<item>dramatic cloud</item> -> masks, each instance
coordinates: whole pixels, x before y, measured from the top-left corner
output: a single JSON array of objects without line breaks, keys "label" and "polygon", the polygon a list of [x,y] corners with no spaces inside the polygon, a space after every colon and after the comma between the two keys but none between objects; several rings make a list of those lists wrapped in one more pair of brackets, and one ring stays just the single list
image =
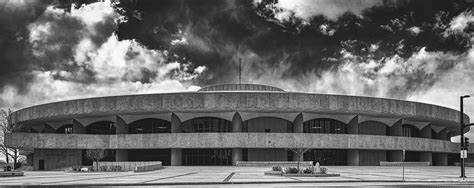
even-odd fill
[{"label": "dramatic cloud", "polygon": [[117,25],[123,18],[116,11],[110,2],[98,2],[76,8],[72,7],[70,12],[51,6],[47,7],[43,14],[35,21],[28,25],[29,34],[28,39],[31,54],[33,70],[27,73],[33,79],[28,84],[27,90],[21,92],[16,85],[9,84],[3,85],[0,101],[0,106],[18,108],[30,105],[76,98],[126,94],[184,91],[189,88],[194,90],[200,88],[195,86],[191,87],[189,81],[195,79],[206,70],[206,66],[191,67],[191,62],[168,61],[168,56],[177,56],[166,51],[148,49],[134,40],[119,40],[113,32],[117,29]]},{"label": "dramatic cloud", "polygon": [[[379,5],[382,5],[383,1],[381,0],[353,0],[349,1],[343,0],[302,0],[298,1],[292,0],[278,0],[276,4],[274,4],[272,8],[274,9],[275,13],[275,17],[282,21],[285,20],[289,20],[292,15],[296,16],[305,20],[307,20],[314,16],[323,15],[330,19],[335,20],[340,16],[347,12],[353,13],[357,15],[361,14],[364,9]],[[259,3],[262,1],[260,0],[254,2]]]}]

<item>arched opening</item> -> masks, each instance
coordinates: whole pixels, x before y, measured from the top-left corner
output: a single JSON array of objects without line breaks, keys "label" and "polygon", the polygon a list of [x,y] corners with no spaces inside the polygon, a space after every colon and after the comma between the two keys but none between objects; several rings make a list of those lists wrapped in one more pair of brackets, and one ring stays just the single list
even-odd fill
[{"label": "arched opening", "polygon": [[116,134],[116,128],[113,122],[109,121],[98,121],[87,126],[86,129],[86,133],[89,134],[100,134],[105,135]]},{"label": "arched opening", "polygon": [[403,124],[405,125],[402,125],[402,136],[405,137],[420,137],[419,130],[415,126],[407,124]]},{"label": "arched opening", "polygon": [[171,133],[171,123],[167,121],[161,119],[151,118],[148,118],[139,120],[133,122],[128,125],[129,133],[130,134],[136,134],[157,133]]},{"label": "arched opening", "polygon": [[325,118],[320,118],[322,119],[314,119],[307,121],[303,123],[303,132],[306,133],[321,133],[340,134],[346,134],[347,132],[346,128],[347,124],[337,120]]},{"label": "arched opening", "polygon": [[293,123],[287,120],[281,118],[273,117],[257,117],[259,118],[255,118],[244,121],[242,125],[242,132],[267,132],[286,133],[290,132],[289,133],[293,132]]},{"label": "arched opening", "polygon": [[232,132],[232,122],[229,121],[221,118],[213,117],[198,117],[200,118],[196,118],[188,120],[182,123],[182,132],[184,133],[205,132]]},{"label": "arched opening", "polygon": [[73,132],[73,125],[71,124],[68,124],[64,125],[58,128],[55,132],[55,133],[64,134],[72,134]]},{"label": "arched opening", "polygon": [[371,135],[387,135],[387,125],[381,122],[375,121],[366,121],[361,123],[360,123],[358,127],[358,134]]}]

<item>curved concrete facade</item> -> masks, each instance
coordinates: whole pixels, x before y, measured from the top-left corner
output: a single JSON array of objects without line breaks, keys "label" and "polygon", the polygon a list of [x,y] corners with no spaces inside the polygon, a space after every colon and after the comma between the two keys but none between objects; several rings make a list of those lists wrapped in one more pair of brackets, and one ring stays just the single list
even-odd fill
[{"label": "curved concrete facade", "polygon": [[[400,161],[400,152],[404,149],[413,153],[413,160],[427,161],[437,165],[448,165],[447,154],[459,151],[457,145],[449,141],[452,136],[459,135],[459,111],[439,106],[415,102],[368,97],[287,92],[275,87],[249,84],[228,84],[205,87],[197,92],[118,96],[82,99],[45,104],[22,109],[13,113],[14,122],[24,125],[23,133],[15,133],[7,135],[6,140],[7,145],[34,151],[28,157],[37,169],[48,169],[48,167],[39,167],[39,158],[61,150],[68,151],[67,155],[78,157],[80,150],[98,148],[114,150],[115,160],[124,161],[136,157],[128,152],[142,149],[148,156],[161,155],[160,152],[168,153],[172,165],[195,164],[187,159],[195,155],[193,149],[206,148],[206,152],[232,153],[232,164],[239,160],[253,160],[268,159],[265,155],[279,155],[278,160],[286,159],[291,160],[284,149],[297,147],[312,148],[317,155],[318,150],[342,152],[347,157],[346,165],[374,165],[378,161]],[[161,124],[151,128],[152,133],[146,133],[144,127],[132,123],[145,119],[160,119]],[[100,135],[96,132],[90,132],[91,127],[99,126],[100,122],[104,126],[110,126],[109,135]],[[52,134],[63,130],[66,125],[71,127],[66,129],[66,134]],[[469,123],[469,117],[464,114],[464,121]],[[376,157],[367,158],[373,152]]]}]

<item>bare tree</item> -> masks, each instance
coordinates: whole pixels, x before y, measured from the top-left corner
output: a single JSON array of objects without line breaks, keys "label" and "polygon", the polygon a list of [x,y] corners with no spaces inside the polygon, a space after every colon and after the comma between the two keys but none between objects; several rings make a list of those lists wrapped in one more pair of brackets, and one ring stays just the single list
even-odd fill
[{"label": "bare tree", "polygon": [[287,150],[291,151],[296,155],[297,159],[297,168],[299,174],[300,172],[300,161],[304,153],[308,151],[311,148],[288,148]]},{"label": "bare tree", "polygon": [[21,124],[15,124],[13,120],[12,111],[11,109],[6,110],[2,109],[0,111],[0,129],[1,133],[0,134],[1,141],[0,146],[1,153],[5,154],[6,159],[7,164],[11,161],[8,159],[12,158],[15,165],[16,164],[17,164],[22,157],[19,153],[19,149],[17,148],[7,147],[4,143],[5,135],[8,133],[12,133],[21,128]]},{"label": "bare tree", "polygon": [[96,170],[99,171],[99,161],[105,157],[106,155],[106,150],[102,149],[89,149],[87,150],[86,151],[86,157],[96,162],[96,166],[97,166]]}]

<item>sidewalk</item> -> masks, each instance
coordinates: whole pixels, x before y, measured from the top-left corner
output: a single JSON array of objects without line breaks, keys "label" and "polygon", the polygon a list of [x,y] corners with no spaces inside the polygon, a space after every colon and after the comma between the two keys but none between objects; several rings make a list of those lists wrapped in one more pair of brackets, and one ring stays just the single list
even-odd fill
[{"label": "sidewalk", "polygon": [[405,182],[402,178],[402,167],[359,166],[328,166],[329,173],[340,173],[341,177],[296,177],[265,176],[263,172],[271,169],[268,167],[236,167],[228,166],[224,167],[210,166],[174,166],[156,171],[139,173],[127,172],[101,172],[77,173],[56,171],[30,172],[25,172],[25,176],[19,177],[0,178],[0,185],[178,185],[189,184],[198,185],[221,184],[250,184],[279,183],[337,183],[358,182],[415,183],[433,183],[450,184],[454,183],[469,184],[474,184],[474,168],[466,168],[467,180],[462,180],[459,176],[460,172],[459,167],[450,166],[448,167],[405,167]]}]

